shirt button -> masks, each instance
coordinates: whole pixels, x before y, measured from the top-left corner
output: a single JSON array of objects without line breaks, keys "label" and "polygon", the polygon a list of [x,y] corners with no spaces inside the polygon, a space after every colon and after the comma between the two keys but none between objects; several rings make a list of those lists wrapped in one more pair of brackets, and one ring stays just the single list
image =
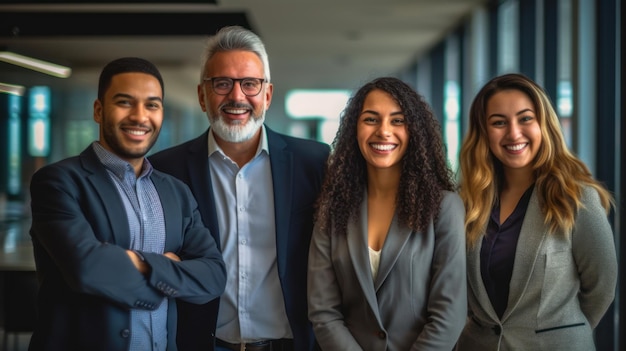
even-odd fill
[{"label": "shirt button", "polygon": [[502,331],[500,326],[498,325],[497,325],[492,328],[492,329],[497,336],[499,336],[500,335]]},{"label": "shirt button", "polygon": [[123,329],[120,334],[123,338],[128,338],[130,335],[130,330],[128,329]]}]

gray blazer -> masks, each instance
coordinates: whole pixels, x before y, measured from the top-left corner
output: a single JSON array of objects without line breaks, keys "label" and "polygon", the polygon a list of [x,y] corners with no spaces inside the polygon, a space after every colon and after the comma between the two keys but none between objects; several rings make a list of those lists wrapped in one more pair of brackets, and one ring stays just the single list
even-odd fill
[{"label": "gray blazer", "polygon": [[323,232],[315,228],[310,248],[308,286],[309,316],[322,351],[380,350],[400,351],[415,350],[452,350],[465,322],[467,310],[464,223],[464,208],[458,194],[445,191],[438,219],[430,224],[425,232],[414,232],[398,223],[394,218],[382,250],[377,279],[373,281],[369,260],[367,244],[367,201],[363,201],[359,215],[359,219],[350,223],[346,235]]},{"label": "gray blazer", "polygon": [[468,253],[468,285],[470,317],[458,343],[458,351],[522,350],[575,351],[594,351],[593,331],[613,300],[615,291],[617,275],[617,262],[613,234],[597,192],[592,188],[585,188],[582,199],[584,207],[577,213],[574,230],[566,235],[562,233],[549,234],[534,191],[531,197],[519,236],[507,307],[500,321],[491,304],[483,283],[480,271],[480,244]]}]

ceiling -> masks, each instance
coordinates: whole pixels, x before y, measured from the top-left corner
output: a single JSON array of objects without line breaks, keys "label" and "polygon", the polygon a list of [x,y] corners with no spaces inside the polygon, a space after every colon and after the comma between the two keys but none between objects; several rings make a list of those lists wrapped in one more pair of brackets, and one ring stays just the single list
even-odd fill
[{"label": "ceiling", "polygon": [[[107,61],[122,56],[140,56],[151,60],[163,71],[168,93],[195,91],[204,40],[223,25],[236,24],[252,29],[264,40],[269,56],[275,92],[282,93],[294,88],[316,89],[320,88],[351,89],[376,76],[397,73],[439,41],[475,8],[487,2],[483,0],[253,0],[123,1],[96,2],[92,1],[67,0],[62,3],[51,1],[4,1],[0,2],[0,47],[72,67],[73,71],[91,70],[97,72]],[[4,79],[2,73],[16,69],[0,62],[0,82]]]}]

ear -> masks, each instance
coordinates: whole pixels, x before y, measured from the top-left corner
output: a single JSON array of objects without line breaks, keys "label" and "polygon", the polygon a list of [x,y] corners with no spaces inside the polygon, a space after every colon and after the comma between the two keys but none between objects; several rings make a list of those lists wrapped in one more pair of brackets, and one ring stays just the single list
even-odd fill
[{"label": "ear", "polygon": [[266,106],[265,109],[268,110],[271,104],[273,93],[273,84],[268,82],[265,91]]},{"label": "ear", "polygon": [[93,117],[95,122],[99,124],[101,124],[102,120],[103,108],[101,101],[99,99],[95,99],[94,104],[94,109],[93,107],[94,112]]},{"label": "ear", "polygon": [[204,88],[205,84],[198,84],[197,89],[198,100],[200,105],[203,112],[207,112],[207,108],[205,104],[205,92]]}]

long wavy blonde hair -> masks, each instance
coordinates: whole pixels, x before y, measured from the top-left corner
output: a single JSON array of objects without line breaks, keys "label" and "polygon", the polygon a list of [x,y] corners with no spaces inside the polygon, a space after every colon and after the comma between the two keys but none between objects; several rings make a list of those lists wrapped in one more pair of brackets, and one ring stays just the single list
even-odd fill
[{"label": "long wavy blonde hair", "polygon": [[490,151],[488,138],[486,109],[488,101],[495,93],[505,90],[518,90],[527,95],[533,103],[542,135],[542,143],[534,163],[535,188],[545,221],[552,233],[561,231],[567,233],[573,228],[577,210],[582,206],[581,199],[583,187],[590,186],[598,192],[602,205],[608,213],[614,203],[613,197],[600,182],[594,180],[591,173],[584,163],[568,150],[560,126],[559,120],[545,91],[528,77],[520,74],[507,74],[491,79],[478,93],[470,106],[469,128],[461,147],[460,158],[460,193],[466,209],[466,235],[468,248],[472,248],[477,242],[486,229],[492,208],[498,199],[498,194],[503,178],[502,164]]}]

